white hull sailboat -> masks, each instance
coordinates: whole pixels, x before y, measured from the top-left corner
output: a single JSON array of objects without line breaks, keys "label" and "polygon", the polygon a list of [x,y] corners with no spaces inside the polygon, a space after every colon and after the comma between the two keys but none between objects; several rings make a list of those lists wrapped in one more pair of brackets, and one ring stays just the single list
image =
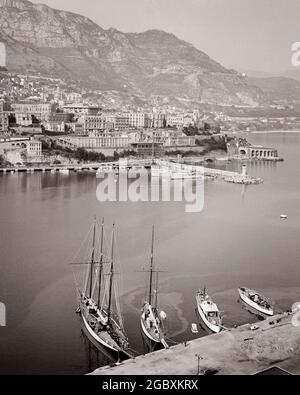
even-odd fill
[{"label": "white hull sailboat", "polygon": [[92,338],[101,345],[120,354],[131,357],[128,340],[124,330],[121,313],[119,306],[119,302],[115,287],[114,252],[114,226],[113,228],[111,246],[111,253],[110,257],[105,257],[103,252],[104,236],[104,225],[102,222],[101,233],[100,249],[97,248],[97,243],[98,238],[97,225],[96,220],[93,227],[92,242],[89,261],[82,264],[87,264],[87,269],[85,275],[85,282],[81,290],[78,286],[79,300],[79,305],[78,312],[80,313],[84,327]]},{"label": "white hull sailboat", "polygon": [[260,294],[255,291],[245,287],[240,287],[238,290],[241,299],[247,304],[256,310],[266,315],[270,316],[274,315],[274,308],[272,302],[264,296]]},{"label": "white hull sailboat", "polygon": [[102,333],[98,335],[94,330],[92,330],[85,317],[84,314],[81,313],[81,318],[82,316],[83,323],[88,332],[92,337],[97,342],[110,349],[114,351],[119,351],[119,348],[117,344],[112,340],[110,336],[106,336],[106,332],[103,331]]},{"label": "white hull sailboat", "polygon": [[222,319],[220,315],[220,312],[217,306],[213,301],[211,297],[207,294],[205,288],[203,291],[199,290],[196,295],[197,306],[198,312],[202,320],[205,324],[211,331],[215,333],[219,333],[223,328]]},{"label": "white hull sailboat", "polygon": [[168,344],[166,343],[163,324],[163,320],[167,317],[166,316],[165,312],[159,310],[158,303],[158,294],[157,290],[158,284],[158,278],[156,275],[156,289],[154,289],[153,285],[153,275],[154,273],[158,274],[158,272],[154,270],[153,249],[154,245],[154,226],[152,232],[152,237],[151,258],[149,274],[149,291],[148,300],[144,302],[142,309],[141,320],[141,327],[145,335],[152,341],[156,343],[160,343],[165,347],[163,348],[168,348]]}]

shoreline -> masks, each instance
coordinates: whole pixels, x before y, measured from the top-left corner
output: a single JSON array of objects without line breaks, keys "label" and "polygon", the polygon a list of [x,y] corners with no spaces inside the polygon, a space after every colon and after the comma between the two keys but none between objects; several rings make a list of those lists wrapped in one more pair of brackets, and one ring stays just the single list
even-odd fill
[{"label": "shoreline", "polygon": [[254,134],[273,134],[286,133],[290,133],[299,134],[300,132],[300,130],[268,130],[264,131],[250,131],[245,133]]},{"label": "shoreline", "polygon": [[283,313],[258,322],[254,325],[246,324],[236,328],[226,330],[219,333],[210,335],[165,349],[157,351],[125,361],[115,366],[105,366],[97,369],[90,375],[137,375],[141,374],[154,375],[160,374],[169,375],[198,375],[198,360],[196,355],[200,355],[199,368],[200,375],[211,370],[220,375],[251,375],[275,365],[280,367],[288,364],[295,367],[291,373],[299,374],[300,346],[300,327],[295,325],[292,313]]}]

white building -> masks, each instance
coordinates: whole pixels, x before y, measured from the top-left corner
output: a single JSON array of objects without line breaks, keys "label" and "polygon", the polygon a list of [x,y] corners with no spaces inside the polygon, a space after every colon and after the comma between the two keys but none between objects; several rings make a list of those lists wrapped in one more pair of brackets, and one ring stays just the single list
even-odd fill
[{"label": "white building", "polygon": [[84,132],[88,133],[92,131],[101,131],[105,130],[105,126],[106,122],[105,117],[101,114],[97,115],[85,115],[81,116],[78,120],[79,123],[83,125],[83,128]]},{"label": "white building", "polygon": [[163,128],[165,125],[166,127],[166,116],[165,114],[161,112],[156,112],[156,111],[151,114],[150,115],[150,126],[154,128]]},{"label": "white building", "polygon": [[41,141],[32,139],[32,140],[27,141],[26,144],[27,156],[31,158],[40,158],[42,155],[42,143]]},{"label": "white building", "polygon": [[65,92],[66,101],[72,103],[81,103],[82,101],[82,95],[80,93],[74,92]]},{"label": "white building", "polygon": [[107,135],[91,137],[93,136],[83,137],[76,136],[64,137],[62,141],[65,145],[69,145],[70,147],[74,147],[88,149],[111,148],[115,149],[122,148],[128,148],[130,145],[129,137],[116,134],[109,134]]},{"label": "white building", "polygon": [[101,108],[87,105],[74,103],[76,104],[68,104],[63,106],[63,112],[66,113],[76,114],[85,115],[97,115],[101,110]]},{"label": "white building", "polygon": [[176,114],[167,114],[166,121],[167,126],[179,128],[182,128],[184,124],[184,114],[178,113],[174,113]]},{"label": "white building", "polygon": [[3,103],[0,103],[0,132],[6,132],[8,129],[8,114],[3,111]]},{"label": "white building", "polygon": [[146,135],[148,139],[157,143],[162,143],[166,147],[177,147],[179,146],[184,147],[184,146],[188,147],[195,146],[195,136],[188,136],[183,133],[179,131],[169,130],[164,129],[162,130],[148,130],[139,137],[141,141]]},{"label": "white building", "polygon": [[31,118],[33,114],[38,120],[43,121],[47,120],[50,115],[51,111],[51,104],[49,103],[31,102],[17,102],[19,103],[14,103],[13,102],[12,107],[15,113],[17,119],[20,121],[20,124],[26,126],[26,123],[28,123],[30,118],[30,124],[32,123]]},{"label": "white building", "polygon": [[144,128],[149,126],[148,123],[148,121],[149,117],[143,112],[130,112],[125,115],[128,116],[129,122],[129,126],[133,128]]},{"label": "white building", "polygon": [[185,127],[194,126],[195,122],[192,114],[185,114],[183,120],[183,127]]},{"label": "white building", "polygon": [[25,113],[17,113],[16,111],[15,115],[16,123],[17,125],[26,126],[32,125],[32,118],[31,114]]}]

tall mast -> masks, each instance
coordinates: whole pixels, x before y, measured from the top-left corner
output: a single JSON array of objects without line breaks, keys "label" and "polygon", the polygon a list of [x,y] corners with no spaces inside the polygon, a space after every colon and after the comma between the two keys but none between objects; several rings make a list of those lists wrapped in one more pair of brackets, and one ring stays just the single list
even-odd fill
[{"label": "tall mast", "polygon": [[111,310],[112,294],[112,289],[114,269],[114,239],[115,225],[113,224],[112,236],[111,249],[111,263],[110,274],[109,293],[108,312],[107,310],[108,322],[109,324],[111,314]]},{"label": "tall mast", "polygon": [[150,272],[149,289],[149,303],[151,306],[152,298],[152,291],[153,273],[153,263],[154,259],[153,258],[154,240],[154,225],[152,228],[152,239],[151,250],[150,267]]},{"label": "tall mast", "polygon": [[93,234],[92,251],[91,261],[90,268],[90,291],[89,293],[91,299],[92,297],[92,291],[93,273],[94,262],[95,250],[95,245],[96,227],[96,219],[95,217],[94,223]]},{"label": "tall mast", "polygon": [[99,270],[98,289],[98,308],[100,308],[100,298],[102,278],[103,266],[103,247],[104,229],[104,218],[102,218],[101,231],[100,250],[100,255]]},{"label": "tall mast", "polygon": [[158,306],[158,271],[156,271],[156,285],[155,294],[155,298],[154,307],[157,308]]}]

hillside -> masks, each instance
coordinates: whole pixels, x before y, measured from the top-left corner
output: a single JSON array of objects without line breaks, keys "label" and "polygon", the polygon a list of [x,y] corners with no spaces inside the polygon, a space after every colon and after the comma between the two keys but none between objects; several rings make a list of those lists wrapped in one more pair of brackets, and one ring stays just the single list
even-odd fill
[{"label": "hillside", "polygon": [[263,91],[268,101],[286,102],[287,103],[299,102],[300,98],[300,81],[290,78],[284,77],[278,76],[280,77],[258,78],[250,78],[251,82],[258,87]]},{"label": "hillside", "polygon": [[52,9],[46,5],[34,4],[25,0],[0,0],[0,40],[7,45],[7,68],[11,71],[26,73],[37,73],[61,78],[67,81],[74,81],[82,87],[104,91],[116,91],[119,95],[150,102],[158,97],[165,103],[206,103],[224,105],[242,104],[247,105],[255,105],[264,99],[264,93],[247,78],[233,70],[228,70],[195,47],[171,34],[162,31],[152,30],[141,33],[123,33],[114,29],[105,30],[86,17],[69,12]]}]

